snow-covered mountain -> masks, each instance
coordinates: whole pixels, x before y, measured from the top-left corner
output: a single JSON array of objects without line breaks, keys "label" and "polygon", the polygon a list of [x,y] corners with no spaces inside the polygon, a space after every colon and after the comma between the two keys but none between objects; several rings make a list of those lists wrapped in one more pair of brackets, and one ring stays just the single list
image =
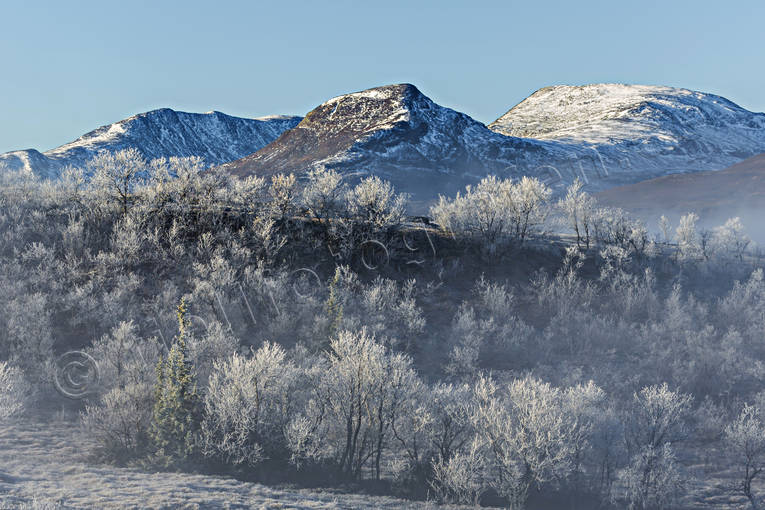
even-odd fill
[{"label": "snow-covered mountain", "polygon": [[302,122],[259,152],[224,166],[239,175],[287,172],[301,173],[309,168],[325,165],[352,176],[374,173],[394,182],[400,188],[423,197],[456,192],[460,187],[490,173],[506,176],[535,175],[559,190],[579,176],[592,192],[672,173],[719,169],[765,150],[765,114],[752,113],[719,96],[665,87],[618,85],[561,86],[539,90],[488,127],[466,115],[435,104],[412,85],[402,84],[376,88],[332,98],[308,113]]},{"label": "snow-covered mountain", "polygon": [[409,83],[375,88],[333,98],[314,109],[294,128],[284,133],[278,140],[252,155],[223,166],[240,175],[298,172],[324,165],[354,178],[372,173],[392,181],[400,189],[416,194],[426,193],[432,196],[439,192],[453,193],[458,187],[491,173],[506,175],[520,175],[522,169],[533,167],[557,151],[555,143],[510,137],[491,131],[483,124],[462,113],[437,105]]},{"label": "snow-covered mountain", "polygon": [[634,181],[661,174],[716,169],[721,169],[745,158],[765,151],[765,114],[751,112],[720,96],[685,89],[655,86],[612,84],[595,84],[582,86],[552,86],[537,91],[490,125],[490,129],[506,135],[551,141],[577,148],[590,147],[611,164],[607,169],[612,176]]},{"label": "snow-covered mountain", "polygon": [[12,169],[26,168],[44,177],[55,178],[62,169],[68,165],[80,166],[100,151],[113,151],[131,147],[138,149],[147,159],[176,156],[198,156],[203,158],[207,164],[216,165],[241,158],[258,150],[274,140],[282,133],[298,124],[300,117],[278,116],[251,119],[235,117],[215,111],[202,114],[181,112],[164,108],[136,115],[110,125],[103,126],[82,136],[75,141],[42,153],[33,149],[10,152],[0,155],[0,164]]}]

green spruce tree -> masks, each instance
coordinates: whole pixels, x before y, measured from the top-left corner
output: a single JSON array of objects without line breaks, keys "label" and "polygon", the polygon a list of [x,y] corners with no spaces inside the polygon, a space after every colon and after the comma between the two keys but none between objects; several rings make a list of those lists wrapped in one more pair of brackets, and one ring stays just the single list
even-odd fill
[{"label": "green spruce tree", "polygon": [[185,300],[181,300],[177,313],[179,326],[179,332],[167,356],[159,360],[156,369],[157,380],[154,391],[154,403],[151,436],[155,450],[155,462],[166,467],[182,465],[194,452],[194,440],[198,425],[199,397],[197,391],[193,367],[188,358],[186,340],[190,327]]}]

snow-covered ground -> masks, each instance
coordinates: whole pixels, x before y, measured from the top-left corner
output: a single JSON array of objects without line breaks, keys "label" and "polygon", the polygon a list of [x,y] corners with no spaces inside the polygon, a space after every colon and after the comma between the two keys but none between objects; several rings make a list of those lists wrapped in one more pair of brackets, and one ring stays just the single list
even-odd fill
[{"label": "snow-covered ground", "polygon": [[[458,509],[462,507],[381,497],[302,489],[281,489],[224,477],[179,473],[149,473],[138,470],[89,463],[86,456],[87,441],[71,417],[67,419],[55,419],[50,423],[22,420],[0,425],[0,510],[11,509],[45,510],[72,509],[344,509]],[[722,453],[716,450],[709,450],[707,462],[690,466],[691,482],[681,509],[708,509],[739,508],[746,500],[732,494],[729,489],[734,485],[729,472],[716,472],[713,459]]]},{"label": "snow-covered ground", "polygon": [[437,505],[421,502],[410,502],[399,499],[296,489],[277,489],[224,477],[178,473],[149,473],[131,469],[89,464],[85,456],[86,438],[81,437],[75,422],[63,420],[48,424],[31,421],[20,421],[0,426],[0,509],[126,509],[396,509],[418,509],[435,507]]}]

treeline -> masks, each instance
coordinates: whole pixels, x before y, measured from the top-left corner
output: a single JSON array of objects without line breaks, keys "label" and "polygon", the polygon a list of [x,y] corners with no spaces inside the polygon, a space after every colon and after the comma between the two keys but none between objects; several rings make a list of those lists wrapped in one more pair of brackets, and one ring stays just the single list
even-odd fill
[{"label": "treeline", "polygon": [[765,283],[760,260],[736,218],[709,232],[697,229],[695,214],[684,216],[675,229],[663,218],[659,236],[620,209],[600,208],[577,181],[559,200],[537,179],[505,180],[490,177],[452,198],[442,198],[431,210],[432,224],[413,224],[405,217],[406,197],[375,176],[349,186],[332,170],[311,171],[302,182],[291,176],[236,178],[205,168],[196,157],[145,162],[135,150],[97,156],[85,169],[68,169],[59,181],[39,181],[25,172],[3,172],[0,186],[1,286],[0,407],[6,416],[19,411],[31,383],[39,397],[51,394],[57,354],[81,348],[98,363],[100,385],[82,410],[82,422],[107,460],[176,469],[206,469],[265,477],[278,470],[293,480],[310,479],[329,484],[373,482],[405,496],[473,504],[482,501],[524,508],[530,499],[590,502],[608,507],[665,508],[688,502],[692,465],[736,472],[738,493],[758,505],[757,477],[765,460],[764,386]]}]

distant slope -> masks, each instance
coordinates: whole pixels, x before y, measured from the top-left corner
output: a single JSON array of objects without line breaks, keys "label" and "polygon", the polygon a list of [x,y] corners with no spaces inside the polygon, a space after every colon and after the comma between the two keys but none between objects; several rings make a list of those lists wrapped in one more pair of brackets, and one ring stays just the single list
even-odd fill
[{"label": "distant slope", "polygon": [[675,218],[688,212],[695,212],[700,215],[704,225],[710,226],[720,224],[729,217],[740,216],[752,235],[765,239],[765,189],[765,154],[760,154],[720,171],[710,171],[688,174],[670,175],[626,186],[613,188],[599,193],[595,196],[601,204],[622,207],[645,219],[650,224],[655,224],[661,213]]},{"label": "distant slope", "polygon": [[609,174],[619,173],[629,179],[631,172],[637,177],[675,172],[721,169],[745,158],[765,151],[765,114],[751,112],[720,96],[678,88],[655,86],[612,84],[595,84],[582,86],[557,86],[544,88],[536,92],[489,125],[490,129],[507,135],[553,141],[572,146],[594,148],[611,166]]},{"label": "distant slope", "polygon": [[27,168],[44,177],[53,178],[67,165],[83,166],[85,162],[101,151],[112,151],[132,147],[138,149],[147,159],[176,156],[200,156],[209,164],[216,165],[240,158],[256,151],[277,138],[282,132],[295,126],[300,121],[301,117],[267,117],[259,119],[249,119],[229,116],[220,112],[211,112],[203,114],[180,112],[166,108],[143,113],[115,123],[101,127],[84,135],[72,142],[42,153],[33,149],[0,154],[0,163],[12,169]]}]

